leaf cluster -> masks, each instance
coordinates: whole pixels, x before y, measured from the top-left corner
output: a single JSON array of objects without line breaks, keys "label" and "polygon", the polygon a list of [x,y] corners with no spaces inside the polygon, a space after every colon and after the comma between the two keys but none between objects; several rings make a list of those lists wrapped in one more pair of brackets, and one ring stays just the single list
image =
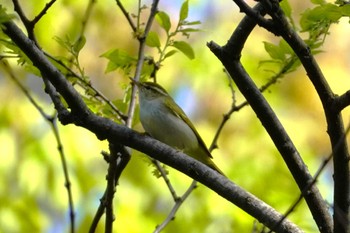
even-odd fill
[{"label": "leaf cluster", "polygon": [[[179,34],[188,38],[191,33],[199,31],[199,29],[194,28],[191,26],[200,24],[200,21],[187,21],[189,8],[187,0],[182,5],[179,14],[179,20],[172,31],[172,21],[170,16],[165,11],[158,11],[155,18],[160,28],[162,28],[166,36],[165,41],[161,43],[160,33],[155,30],[151,30],[146,37],[146,45],[150,48],[156,48],[158,53],[158,57],[148,56],[146,58],[146,62],[143,64],[141,76],[144,77],[148,77],[154,75],[161,65],[164,60],[170,57],[179,51],[181,52],[190,59],[194,59],[195,55],[192,47],[187,41],[175,39]],[[107,58],[109,62],[106,69],[106,73],[117,70],[122,71],[123,75],[129,76],[135,67],[137,62],[137,54],[131,54],[121,48],[113,48],[100,56]],[[139,28],[145,24],[139,23],[136,28]],[[144,29],[140,29],[137,31],[144,31]]]},{"label": "leaf cluster", "polygon": [[[350,4],[328,3],[323,0],[313,0],[312,3],[316,4],[312,9],[307,9],[303,12],[298,25],[295,24],[292,15],[292,9],[288,1],[288,0],[281,1],[281,7],[284,13],[285,14],[294,30],[300,33],[307,33],[307,37],[303,40],[309,47],[313,55],[322,52],[320,49],[324,43],[326,37],[329,33],[330,26],[337,23],[341,17],[350,17]],[[270,58],[270,59],[260,61],[259,66],[264,69],[273,73],[274,75],[273,79],[277,79],[282,78],[284,74],[292,72],[298,68],[301,64],[295,53],[289,45],[282,39],[277,45],[270,42],[264,42],[264,47]],[[273,65],[271,69],[271,64]]]}]

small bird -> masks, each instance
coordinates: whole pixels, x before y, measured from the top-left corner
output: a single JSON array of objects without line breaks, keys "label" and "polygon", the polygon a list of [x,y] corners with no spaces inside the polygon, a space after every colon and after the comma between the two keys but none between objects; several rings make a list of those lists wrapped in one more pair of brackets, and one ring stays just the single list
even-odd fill
[{"label": "small bird", "polygon": [[216,166],[212,160],[212,156],[201,137],[200,136],[194,126],[184,112],[175,102],[162,86],[156,83],[150,82],[139,82],[133,79],[130,80],[138,87],[139,91],[140,121],[146,132],[154,138],[166,144],[183,152],[201,162],[223,175],[225,174]]}]

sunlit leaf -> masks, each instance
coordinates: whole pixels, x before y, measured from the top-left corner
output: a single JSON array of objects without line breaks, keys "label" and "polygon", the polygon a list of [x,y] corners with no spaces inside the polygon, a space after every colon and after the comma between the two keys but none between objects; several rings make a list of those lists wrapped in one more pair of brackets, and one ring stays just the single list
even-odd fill
[{"label": "sunlit leaf", "polygon": [[[14,14],[10,14],[6,13],[6,8],[4,8],[1,4],[0,7],[0,24],[3,23],[7,22],[14,18],[15,18],[15,15]],[[2,24],[1,27],[3,27]]]},{"label": "sunlit leaf", "polygon": [[308,12],[308,19],[315,21],[319,20],[328,19],[333,21],[337,21],[342,15],[341,9],[337,6],[333,4],[328,3],[321,6],[318,6],[314,8]]},{"label": "sunlit leaf", "polygon": [[167,32],[169,32],[169,31],[171,27],[171,23],[169,15],[166,12],[160,11],[156,14],[155,20],[156,19],[159,25]]},{"label": "sunlit leaf", "polygon": [[188,4],[188,0],[184,1],[184,2],[181,7],[179,19],[181,21],[185,20],[188,16],[188,8],[189,10]]},{"label": "sunlit leaf", "polygon": [[190,32],[196,32],[200,31],[200,29],[192,28],[183,28],[185,29],[180,29],[179,32],[187,32],[185,33]]},{"label": "sunlit leaf", "polygon": [[178,52],[176,51],[178,50],[172,50],[168,52],[167,52],[164,57],[164,59],[173,55]]},{"label": "sunlit leaf", "polygon": [[324,0],[311,0],[312,3],[318,5],[322,5],[326,3],[326,1]]},{"label": "sunlit leaf", "polygon": [[73,50],[77,53],[79,53],[84,46],[86,42],[86,40],[85,36],[83,36],[79,38],[73,45]]},{"label": "sunlit leaf", "polygon": [[292,48],[290,46],[285,40],[281,40],[279,44],[279,47],[284,54],[290,54],[288,55],[294,54],[294,52]]},{"label": "sunlit leaf", "polygon": [[175,41],[172,46],[176,48],[180,51],[190,59],[194,59],[195,57],[195,56],[194,52],[192,48],[187,42],[183,41]]},{"label": "sunlit leaf", "polygon": [[271,58],[279,60],[285,60],[285,53],[281,50],[279,46],[273,44],[268,42],[262,42],[264,43],[264,47],[266,51],[267,51]]},{"label": "sunlit leaf", "polygon": [[288,0],[284,0],[280,2],[280,5],[285,15],[289,18],[291,18],[292,10],[291,6],[290,5]]},{"label": "sunlit leaf", "polygon": [[201,24],[201,21],[192,21],[188,22],[185,22],[184,25],[197,25]]},{"label": "sunlit leaf", "polygon": [[342,6],[341,5],[340,9],[343,15],[346,16],[350,16],[350,4],[347,4]]},{"label": "sunlit leaf", "polygon": [[115,70],[119,68],[127,68],[131,66],[135,63],[136,59],[128,54],[128,53],[122,50],[118,49],[115,49],[108,51],[100,56],[108,59],[109,61],[105,72],[107,73]]},{"label": "sunlit leaf", "polygon": [[153,73],[155,68],[154,67],[153,63],[145,62],[144,62],[142,67],[142,71],[141,76],[144,77],[151,77],[149,76]]},{"label": "sunlit leaf", "polygon": [[157,33],[153,31],[150,31],[146,39],[146,44],[151,47],[155,47],[159,48],[161,44],[160,43],[159,37]]}]

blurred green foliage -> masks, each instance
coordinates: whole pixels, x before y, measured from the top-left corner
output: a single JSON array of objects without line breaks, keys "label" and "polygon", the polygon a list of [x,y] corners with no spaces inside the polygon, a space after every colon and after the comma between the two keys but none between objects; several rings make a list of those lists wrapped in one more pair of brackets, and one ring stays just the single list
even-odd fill
[{"label": "blurred green foliage", "polygon": [[[0,232],[68,232],[69,228],[67,195],[56,142],[48,124],[7,76],[5,72],[0,72],[0,83],[0,160]],[[228,112],[232,103],[232,94],[228,86],[228,80],[220,64],[205,46],[206,41],[214,40],[220,44],[225,43],[242,16],[230,0],[226,3],[207,1],[176,2],[172,3],[164,1],[160,5],[156,20],[147,39],[146,61],[154,61],[160,65],[156,78],[176,98],[182,89],[190,89],[193,98],[186,101],[191,105],[185,110],[190,115],[206,143],[210,144],[224,113]],[[87,2],[66,0],[56,2],[36,26],[35,31],[39,43],[45,51],[59,59],[84,78],[80,81],[73,78],[91,110],[119,121],[109,106],[95,96],[93,91],[84,84],[91,83],[125,113],[130,96],[129,76],[133,74],[137,53],[137,39],[114,1],[99,1],[95,3],[83,37],[79,37],[82,28]],[[257,28],[246,45],[242,59],[244,65],[258,85],[263,85],[277,75],[282,78],[264,93],[291,136],[312,173],[316,171],[324,157],[330,152],[321,105],[311,86],[289,47],[286,43]],[[248,106],[232,115],[218,142],[219,148],[213,152],[216,164],[235,182],[283,213],[299,195],[296,185],[270,139]],[[152,174],[153,167],[146,156],[135,151],[118,185],[114,204],[116,217],[115,232],[152,232],[169,214],[173,201],[164,182]],[[72,190],[76,212],[77,232],[87,232],[106,185],[105,177],[107,166],[100,154],[100,150],[107,150],[107,142],[101,142],[88,131],[72,126],[59,126],[72,184]],[[349,47],[349,43],[327,43],[326,36],[336,41],[349,36],[348,30],[342,30],[344,23],[333,25],[344,15],[349,15],[348,5],[339,6],[321,1],[289,4],[284,0],[282,4],[294,28],[302,31],[305,39],[315,43],[313,48],[327,51],[318,55],[319,62],[335,92],[342,93],[347,90],[348,63],[339,61]],[[253,232],[254,219],[200,184],[182,206],[176,216],[163,232]],[[53,108],[43,96],[42,84],[31,73],[38,74],[24,56],[18,63],[26,63],[25,67],[17,66],[17,60],[9,59],[10,65],[15,69],[17,77],[26,85],[47,113],[53,113]],[[303,202],[289,218],[308,232],[318,232],[306,206]],[[180,196],[190,184],[192,180],[169,167],[171,181]],[[45,5],[47,1],[37,0],[35,5],[26,0],[20,3],[29,18],[35,17]],[[325,198],[331,202],[331,180],[330,171],[326,170],[318,183]],[[125,7],[131,14],[136,15],[138,11],[134,1],[124,1]],[[149,4],[140,14],[140,25],[144,25],[149,9]],[[149,63],[144,66],[145,77],[151,74],[155,64]],[[8,13],[13,14],[11,1],[3,1]],[[244,99],[238,92],[234,94],[237,103],[243,103]],[[5,48],[3,42],[0,53],[9,53],[9,46]],[[143,131],[141,127],[135,119],[135,130]],[[301,12],[300,23],[294,23],[299,16]],[[0,22],[4,18],[1,7]],[[99,232],[105,231],[100,223]],[[13,52],[21,53],[13,48]]]}]

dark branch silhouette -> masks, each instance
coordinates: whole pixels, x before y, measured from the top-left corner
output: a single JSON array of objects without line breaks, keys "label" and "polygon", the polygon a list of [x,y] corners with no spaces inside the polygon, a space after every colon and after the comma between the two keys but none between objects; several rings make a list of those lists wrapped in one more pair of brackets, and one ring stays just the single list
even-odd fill
[{"label": "dark branch silhouette", "polygon": [[[257,23],[256,21],[249,16],[245,16],[232,35],[227,44],[221,47],[213,42],[208,43],[208,46],[223,64],[226,69],[236,84],[239,89],[245,97],[275,144],[280,153],[293,176],[301,191],[305,190],[309,185],[313,179],[297,150],[277,117],[255,84],[245,70],[240,62],[240,55],[246,40]],[[326,205],[316,186],[312,186],[304,197],[310,209],[319,228],[324,232],[331,232],[332,228],[332,221]],[[264,15],[266,11],[264,4],[260,3],[253,8],[254,13]]]}]

